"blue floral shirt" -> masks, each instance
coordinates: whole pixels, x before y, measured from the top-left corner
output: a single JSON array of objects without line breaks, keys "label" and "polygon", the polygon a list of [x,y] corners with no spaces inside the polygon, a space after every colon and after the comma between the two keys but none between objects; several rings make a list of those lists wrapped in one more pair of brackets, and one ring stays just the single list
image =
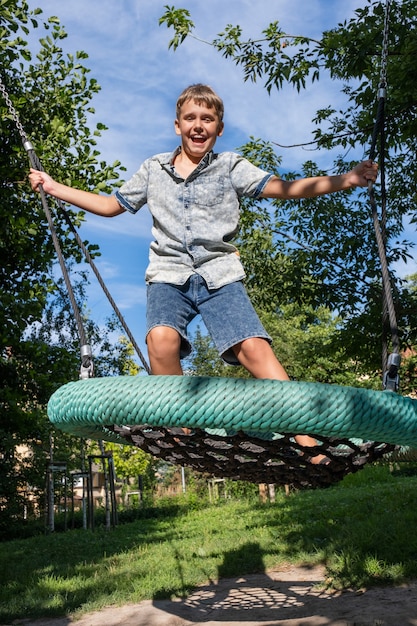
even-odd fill
[{"label": "blue floral shirt", "polygon": [[203,276],[210,290],[243,279],[244,271],[235,247],[231,242],[239,228],[240,198],[246,196],[258,198],[272,175],[251,164],[248,160],[234,152],[208,153],[193,172],[185,180],[175,172],[174,160],[180,148],[173,153],[162,153],[147,159],[136,173],[115,194],[120,206],[134,214],[147,203],[153,219],[152,232],[154,239],[150,246],[149,263],[146,273],[146,282],[163,282],[180,285],[185,283],[192,274],[197,273]]}]

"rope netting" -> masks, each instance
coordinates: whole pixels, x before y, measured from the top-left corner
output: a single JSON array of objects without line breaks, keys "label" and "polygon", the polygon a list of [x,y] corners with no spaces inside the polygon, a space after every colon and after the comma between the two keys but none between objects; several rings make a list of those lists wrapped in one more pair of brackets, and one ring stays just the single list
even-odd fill
[{"label": "rope netting", "polygon": [[[389,392],[314,383],[205,377],[161,376],[137,376],[82,380],[64,385],[53,394],[48,405],[48,417],[60,429],[84,437],[122,442],[136,445],[156,457],[220,477],[262,483],[292,484],[297,487],[326,486],[339,481],[347,474],[358,471],[365,463],[376,460],[400,447],[417,447],[417,401]],[[317,446],[307,447],[297,444],[294,438],[298,434],[310,434],[317,440]],[[330,461],[329,465],[316,465],[311,462],[312,457],[323,453]]]}]

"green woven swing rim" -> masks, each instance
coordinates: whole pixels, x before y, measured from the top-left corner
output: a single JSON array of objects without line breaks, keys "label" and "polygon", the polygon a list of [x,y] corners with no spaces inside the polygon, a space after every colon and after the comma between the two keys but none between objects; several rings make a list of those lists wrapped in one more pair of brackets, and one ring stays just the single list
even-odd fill
[{"label": "green woven swing rim", "polygon": [[118,440],[106,429],[110,425],[147,425],[157,427],[185,427],[199,429],[223,429],[225,433],[241,431],[270,436],[274,433],[299,434],[315,433],[324,437],[355,438],[413,447],[417,447],[417,401],[390,392],[315,383],[208,377],[164,376],[121,377],[95,378],[68,383],[57,390],[48,403],[48,418],[60,429],[80,436]]}]

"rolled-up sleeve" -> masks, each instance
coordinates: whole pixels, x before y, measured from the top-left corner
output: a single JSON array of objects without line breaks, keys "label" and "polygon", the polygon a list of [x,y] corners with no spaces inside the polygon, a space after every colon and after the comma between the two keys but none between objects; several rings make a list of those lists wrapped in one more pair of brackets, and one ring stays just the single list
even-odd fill
[{"label": "rolled-up sleeve", "polygon": [[136,173],[132,177],[129,181],[125,182],[115,194],[116,199],[123,208],[133,214],[137,212],[140,208],[146,204],[148,195],[149,173],[149,160],[144,162]]},{"label": "rolled-up sleeve", "polygon": [[253,164],[243,157],[235,153],[229,153],[232,160],[230,170],[231,181],[234,188],[239,197],[249,197],[258,198],[264,190],[268,182],[274,175],[266,172]]}]

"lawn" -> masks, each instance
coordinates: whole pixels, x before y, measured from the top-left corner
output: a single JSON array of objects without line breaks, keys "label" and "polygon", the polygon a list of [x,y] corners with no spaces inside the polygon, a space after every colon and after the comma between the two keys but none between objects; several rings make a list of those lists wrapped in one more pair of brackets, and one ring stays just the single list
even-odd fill
[{"label": "lawn", "polygon": [[268,570],[284,563],[301,564],[324,564],[327,571],[327,585],[337,588],[356,588],[381,584],[394,584],[417,577],[417,476],[390,473],[388,465],[370,467],[329,489],[294,492],[288,497],[280,490],[274,504],[260,504],[256,499],[220,500],[213,504],[196,504],[195,499],[174,501],[168,506],[153,509],[152,513],[108,531],[99,527],[95,531],[75,530],[0,543],[0,624],[7,624],[18,618],[75,615],[107,606],[175,596],[184,597],[197,585],[221,577],[231,577]]}]

